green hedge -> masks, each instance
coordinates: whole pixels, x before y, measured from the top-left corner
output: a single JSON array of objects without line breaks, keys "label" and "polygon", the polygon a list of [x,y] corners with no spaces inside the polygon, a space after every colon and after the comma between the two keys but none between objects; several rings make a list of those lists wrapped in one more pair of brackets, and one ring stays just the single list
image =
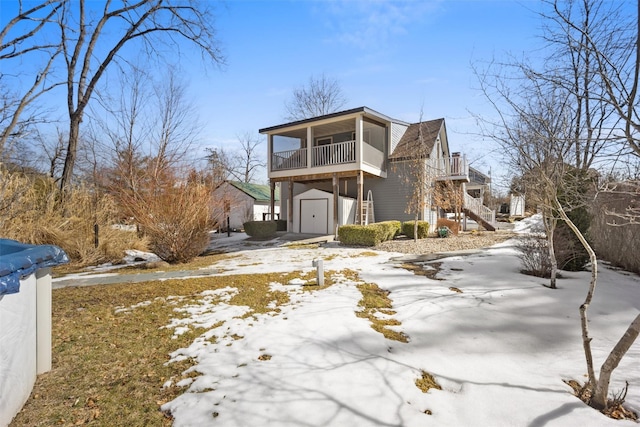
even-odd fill
[{"label": "green hedge", "polygon": [[395,236],[399,234],[401,227],[400,221],[384,221],[386,222],[375,223],[367,225],[345,225],[338,228],[338,237],[341,242],[346,245],[369,246],[375,246],[386,240],[392,240]]},{"label": "green hedge", "polygon": [[277,227],[276,221],[250,221],[244,223],[243,226],[246,234],[252,237],[263,238],[272,237],[276,235]]},{"label": "green hedge", "polygon": [[[417,231],[418,235],[417,238],[420,239],[427,238],[429,231],[429,223],[426,221],[418,221],[418,227]],[[412,239],[414,239],[414,227],[415,221],[407,221],[402,223],[402,234],[403,234]]]},{"label": "green hedge", "polygon": [[287,231],[287,220],[281,219],[279,219],[275,221],[277,225],[277,231]]}]

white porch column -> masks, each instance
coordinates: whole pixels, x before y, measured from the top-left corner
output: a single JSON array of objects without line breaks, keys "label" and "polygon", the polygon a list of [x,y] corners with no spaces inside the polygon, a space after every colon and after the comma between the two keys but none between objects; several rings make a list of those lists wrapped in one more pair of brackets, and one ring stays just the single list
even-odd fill
[{"label": "white porch column", "polygon": [[312,166],[312,156],[313,138],[313,134],[312,127],[308,126],[310,127],[307,127],[307,144],[306,142],[307,148],[307,168],[311,168]]},{"label": "white porch column", "polygon": [[356,160],[356,164],[358,169],[362,169],[363,145],[362,134],[363,136],[363,123],[362,116],[360,115],[356,117],[355,130],[355,140]]},{"label": "white porch column", "polygon": [[271,168],[273,149],[273,136],[270,134],[268,134],[267,137],[268,157],[267,155],[267,174],[269,174],[272,169]]}]

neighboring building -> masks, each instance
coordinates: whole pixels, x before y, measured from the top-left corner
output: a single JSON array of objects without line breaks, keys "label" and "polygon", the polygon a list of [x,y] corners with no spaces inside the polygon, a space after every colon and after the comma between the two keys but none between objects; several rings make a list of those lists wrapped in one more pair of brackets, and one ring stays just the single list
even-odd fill
[{"label": "neighboring building", "polygon": [[[244,222],[251,221],[258,221],[275,219],[279,219],[279,205],[275,203],[279,201],[279,192],[276,188],[272,196],[270,186],[232,181],[225,181],[214,190],[214,198],[219,208],[214,211],[215,219],[222,228],[226,228],[227,224],[227,218],[229,218],[229,227],[233,229],[242,229]],[[273,196],[274,202],[274,210],[271,210],[271,202]],[[271,212],[276,213],[273,219]]]},{"label": "neighboring building", "polygon": [[[268,170],[271,194],[275,194],[276,185],[280,185],[280,203],[282,218],[287,219],[288,231],[305,233],[309,232],[334,234],[339,226],[344,224],[391,220],[410,220],[415,218],[415,213],[407,214],[408,204],[414,193],[413,176],[409,171],[417,162],[423,166],[429,178],[425,187],[433,187],[439,182],[450,182],[465,195],[465,203],[470,196],[465,192],[465,184],[469,182],[469,167],[465,157],[456,153],[450,154],[444,118],[412,124],[393,119],[364,106],[349,110],[261,129],[259,132],[268,136]],[[429,191],[424,191],[419,217],[434,226],[442,210],[430,202]],[[481,213],[466,209],[467,214],[482,221]],[[484,227],[491,230],[492,224],[485,220]],[[276,207],[275,196],[270,199],[271,206]]]}]

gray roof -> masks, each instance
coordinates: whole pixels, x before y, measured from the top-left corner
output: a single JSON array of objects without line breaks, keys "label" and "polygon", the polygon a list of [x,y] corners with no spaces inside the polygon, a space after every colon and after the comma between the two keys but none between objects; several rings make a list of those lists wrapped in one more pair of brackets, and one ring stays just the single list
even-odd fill
[{"label": "gray roof", "polygon": [[439,134],[444,124],[444,118],[443,118],[411,124],[407,129],[394,150],[388,158],[392,160],[400,160],[414,158],[418,154],[424,157],[428,156],[431,152]]},{"label": "gray roof", "polygon": [[259,129],[259,133],[266,133],[281,129],[299,125],[316,121],[358,113],[362,112],[369,115],[375,116],[386,121],[408,125],[409,124],[399,120],[391,118],[383,114],[364,106],[347,110],[301,120],[265,128]]}]

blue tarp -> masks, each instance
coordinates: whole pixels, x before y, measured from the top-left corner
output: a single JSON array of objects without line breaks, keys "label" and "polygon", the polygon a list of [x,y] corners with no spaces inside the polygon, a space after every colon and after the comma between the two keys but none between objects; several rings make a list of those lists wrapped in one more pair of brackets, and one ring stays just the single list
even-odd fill
[{"label": "blue tarp", "polygon": [[0,239],[0,297],[5,294],[10,294],[19,292],[20,288],[20,279],[27,277],[38,269],[64,264],[69,262],[67,255],[61,248],[53,245],[36,245],[24,244],[14,240],[6,239]]}]

